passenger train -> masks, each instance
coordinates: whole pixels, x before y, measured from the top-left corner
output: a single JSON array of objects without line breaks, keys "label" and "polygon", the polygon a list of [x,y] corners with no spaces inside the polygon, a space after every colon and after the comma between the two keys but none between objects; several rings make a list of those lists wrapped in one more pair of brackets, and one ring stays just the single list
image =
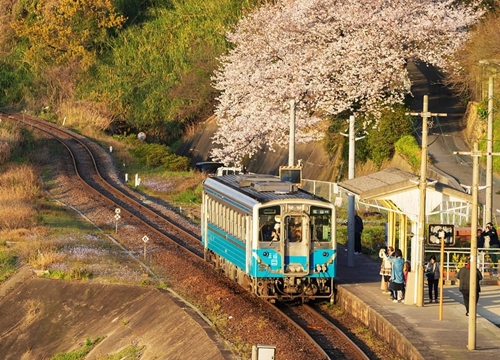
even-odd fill
[{"label": "passenger train", "polygon": [[235,174],[222,176],[208,177],[203,184],[202,207],[202,239],[205,259],[228,276],[259,297],[274,301],[300,300],[304,302],[312,299],[323,298],[333,301],[334,281],[336,274],[337,253],[335,208],[333,204],[301,189],[289,182],[284,182],[275,176],[256,174]]}]

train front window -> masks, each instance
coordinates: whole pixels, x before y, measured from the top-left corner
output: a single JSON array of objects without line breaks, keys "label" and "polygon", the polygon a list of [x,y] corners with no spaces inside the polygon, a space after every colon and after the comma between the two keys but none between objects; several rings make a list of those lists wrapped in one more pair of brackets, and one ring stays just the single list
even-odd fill
[{"label": "train front window", "polygon": [[311,234],[313,241],[326,242],[331,241],[332,236],[331,231],[332,227],[331,220],[332,218],[331,209],[325,208],[319,208],[313,207],[311,210],[310,224],[311,228]]},{"label": "train front window", "polygon": [[289,242],[302,242],[303,236],[303,229],[302,216],[287,216],[285,220],[285,227],[284,227],[286,231],[285,235]]},{"label": "train front window", "polygon": [[259,209],[259,241],[281,241],[281,226],[280,209],[278,205],[274,207]]}]

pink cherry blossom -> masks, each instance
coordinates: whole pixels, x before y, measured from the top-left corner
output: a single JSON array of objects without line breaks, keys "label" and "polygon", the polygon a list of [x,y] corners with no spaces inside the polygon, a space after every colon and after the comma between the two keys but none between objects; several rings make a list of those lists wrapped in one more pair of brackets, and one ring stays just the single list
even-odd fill
[{"label": "pink cherry blossom", "polygon": [[221,91],[215,111],[219,127],[213,139],[216,148],[212,150],[213,160],[239,164],[245,156],[251,156],[262,149],[272,149],[274,145],[287,146],[289,139],[290,100],[296,101],[296,141],[303,142],[318,140],[323,136],[327,117],[344,112],[379,114],[382,107],[401,102],[408,91],[408,76],[405,66],[408,60],[418,59],[443,69],[449,69],[451,56],[467,38],[469,29],[484,13],[475,6],[457,6],[450,0],[373,0],[369,1],[349,0],[283,0],[264,5],[241,20],[233,31],[227,32],[227,39],[233,46],[232,50],[221,58],[221,65],[212,78],[214,87]]}]

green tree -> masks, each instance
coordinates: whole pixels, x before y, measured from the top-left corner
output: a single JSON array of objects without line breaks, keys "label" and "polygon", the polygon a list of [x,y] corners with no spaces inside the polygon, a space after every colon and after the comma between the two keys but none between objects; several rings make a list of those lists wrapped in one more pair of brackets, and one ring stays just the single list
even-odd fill
[{"label": "green tree", "polygon": [[116,12],[111,0],[42,0],[35,2],[26,2],[18,3],[17,17],[11,24],[17,35],[27,40],[29,44],[24,60],[34,68],[38,68],[53,64],[64,65],[76,62],[84,69],[89,68],[95,61],[97,54],[101,52],[103,47],[107,42],[110,30],[120,29],[126,19]]},{"label": "green tree", "polygon": [[[403,105],[398,105],[390,109],[384,110],[378,126],[370,130],[366,138],[366,144],[365,144],[368,156],[376,165],[380,167],[384,160],[391,158],[394,154],[395,150],[394,144],[402,137],[409,134],[413,131],[413,124],[411,118],[404,114],[408,111]],[[364,146],[360,146],[360,150],[364,148]]]},{"label": "green tree", "polygon": [[115,118],[131,129],[147,132],[149,140],[171,143],[180,137],[186,128],[213,115],[213,105],[217,91],[212,88],[210,78],[217,65],[219,56],[227,51],[228,45],[224,37],[224,30],[231,26],[242,14],[243,9],[253,6],[260,1],[220,0],[172,0],[170,5],[165,1],[156,1],[154,6],[144,10],[139,19],[148,19],[131,23],[112,43],[112,51],[102,57],[98,65],[91,72],[91,81],[80,86],[80,96],[86,98],[107,103]]}]

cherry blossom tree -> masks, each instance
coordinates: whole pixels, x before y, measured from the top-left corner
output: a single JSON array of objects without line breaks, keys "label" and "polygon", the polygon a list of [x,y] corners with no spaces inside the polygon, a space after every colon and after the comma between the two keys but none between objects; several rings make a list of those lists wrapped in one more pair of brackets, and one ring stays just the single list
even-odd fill
[{"label": "cherry blossom tree", "polygon": [[447,0],[282,0],[264,5],[241,20],[235,29],[227,34],[227,39],[233,46],[232,50],[221,59],[221,65],[212,78],[214,87],[221,92],[215,112],[219,128],[213,139],[217,147],[212,150],[212,158],[225,163],[240,163],[245,156],[251,156],[261,149],[288,145],[290,99],[296,102],[296,140],[304,143],[323,137],[326,120],[330,115],[365,113],[377,116],[383,108],[402,101],[408,92],[406,62],[412,59],[418,59],[443,69],[451,68],[450,57],[467,38],[468,30],[483,14],[476,6],[456,5]]}]

